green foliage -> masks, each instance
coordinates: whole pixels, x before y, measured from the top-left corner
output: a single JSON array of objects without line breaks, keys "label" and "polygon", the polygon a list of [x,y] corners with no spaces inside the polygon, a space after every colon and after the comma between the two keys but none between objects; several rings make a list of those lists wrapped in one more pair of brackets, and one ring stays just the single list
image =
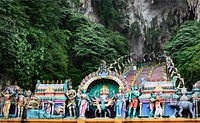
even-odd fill
[{"label": "green foliage", "polygon": [[172,37],[170,42],[166,44],[165,49],[169,55],[173,58],[173,60],[179,71],[182,77],[184,77],[186,85],[186,87],[192,88],[192,85],[199,80],[200,76],[198,73],[199,73],[200,69],[200,58],[199,60],[200,52],[200,23],[192,21],[187,21],[189,22],[186,22],[177,30],[175,35]]},{"label": "green foliage", "polygon": [[[118,33],[114,33],[110,31],[106,31],[106,29],[101,25],[99,25],[92,23],[91,24],[85,25],[80,26],[76,31],[76,38],[75,43],[73,49],[75,52],[76,57],[77,55],[78,61],[76,62],[79,62],[81,66],[80,67],[85,71],[93,72],[97,67],[98,69],[99,64],[98,64],[100,59],[106,59],[108,62],[113,61],[118,57],[123,54],[126,54],[126,50],[125,50],[127,47],[126,43],[126,39],[122,38]],[[121,51],[117,50],[120,49],[117,47],[121,47],[123,49]],[[95,32],[97,33],[92,33]]]},{"label": "green foliage", "polygon": [[71,35],[71,33],[67,30],[55,30],[47,34],[49,38],[45,43],[45,50],[44,63],[45,63],[43,67],[44,67],[43,75],[42,78],[45,79],[52,80],[50,79],[59,80],[61,79],[64,80],[69,77],[68,68],[69,70],[68,65],[69,61],[68,60],[68,51],[67,53],[68,48],[67,43],[66,43]]},{"label": "green foliage", "polygon": [[120,25],[124,25],[126,23],[126,19],[128,18],[127,14],[125,10],[127,9],[127,3],[123,0],[92,0],[92,4],[95,9],[95,11],[98,16],[100,23],[104,25],[106,28],[117,31],[120,31],[121,29]]},{"label": "green foliage", "polygon": [[[78,86],[82,79],[89,73],[98,70],[100,59],[105,59],[109,63],[114,61],[114,59],[127,53],[127,39],[121,36],[119,33],[108,30],[101,25],[91,22],[82,15],[71,10],[70,7],[72,0],[62,0],[58,1],[50,0],[46,1],[42,0],[37,1],[24,0],[20,1],[0,1],[0,42],[0,73],[1,77],[0,80],[4,81],[11,80],[12,82],[17,81],[20,86],[26,89],[29,88],[33,89],[37,79],[52,80],[63,80],[72,77],[73,85]],[[74,4],[79,4],[76,0]]]}]

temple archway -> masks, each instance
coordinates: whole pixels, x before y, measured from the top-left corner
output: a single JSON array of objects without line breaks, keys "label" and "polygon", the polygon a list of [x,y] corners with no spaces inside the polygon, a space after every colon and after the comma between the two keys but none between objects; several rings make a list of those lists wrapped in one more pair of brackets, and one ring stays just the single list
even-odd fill
[{"label": "temple archway", "polygon": [[[115,89],[115,92],[118,91],[118,88],[121,87],[126,91],[128,88],[128,86],[126,80],[117,73],[113,71],[96,71],[98,72],[94,72],[85,77],[82,81],[79,86],[78,93],[81,93],[82,88],[84,87],[87,91],[87,93],[91,93],[92,90],[92,93],[95,88],[100,88],[104,85],[108,86],[111,90]],[[97,89],[96,91],[98,91]]]}]

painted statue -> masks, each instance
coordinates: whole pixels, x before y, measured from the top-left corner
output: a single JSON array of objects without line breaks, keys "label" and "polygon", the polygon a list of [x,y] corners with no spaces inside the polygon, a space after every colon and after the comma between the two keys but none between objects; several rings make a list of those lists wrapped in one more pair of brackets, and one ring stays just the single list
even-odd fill
[{"label": "painted statue", "polygon": [[53,111],[52,112],[53,108],[52,110],[52,105],[53,105],[55,104],[51,101],[47,101],[47,105],[45,109],[46,110],[46,114],[49,115],[51,115]]},{"label": "painted statue", "polygon": [[122,115],[121,115],[124,119],[126,116],[126,111],[127,113],[126,106],[126,101],[125,101],[122,106]]},{"label": "painted statue", "polygon": [[35,109],[39,108],[39,103],[37,102],[37,98],[35,96],[31,96],[31,99],[28,103],[27,107],[25,108],[30,109]]},{"label": "painted statue", "polygon": [[14,93],[13,91],[10,95],[10,93],[8,89],[4,92],[2,92],[2,94],[4,97],[4,102],[5,100],[3,108],[3,113],[5,118],[8,118],[10,108],[11,104],[11,98]]},{"label": "painted statue", "polygon": [[183,88],[181,89],[182,95],[179,100],[179,101],[172,102],[173,94],[171,97],[170,101],[170,105],[176,108],[176,110],[172,116],[169,117],[175,117],[177,116],[177,112],[179,116],[182,117],[182,114],[183,110],[188,110],[189,112],[192,116],[192,118],[195,118],[195,115],[193,111],[193,103],[187,100],[189,100],[189,99],[186,95],[187,90],[185,89],[187,88]]},{"label": "painted statue", "polygon": [[129,103],[130,101],[128,108],[128,117],[131,117],[131,112],[133,107],[133,111],[132,116],[133,118],[136,117],[136,110],[138,106],[138,102],[139,102],[138,98],[140,94],[138,90],[138,86],[136,84],[133,89],[132,87],[132,89],[129,95]]},{"label": "painted statue", "polygon": [[122,108],[122,117],[125,118],[126,117],[127,107],[126,109],[127,105],[127,101],[129,100],[129,90],[127,89],[124,93],[124,102]]},{"label": "painted statue", "polygon": [[27,106],[29,102],[31,99],[32,92],[29,90],[27,91],[25,91],[25,97],[26,95],[25,100],[25,105]]},{"label": "painted statue", "polygon": [[84,89],[83,87],[82,92],[80,95],[80,99],[78,104],[79,108],[79,113],[80,117],[85,117],[85,114],[86,110],[89,110],[89,105],[88,101],[91,102],[91,100],[89,98],[88,94],[85,92],[87,91],[85,87]]},{"label": "painted statue", "polygon": [[162,100],[160,92],[156,95],[155,108],[155,112],[154,117],[156,118],[160,116],[161,117],[162,117],[162,113],[161,100]]},{"label": "painted statue", "polygon": [[100,67],[98,70],[99,74],[102,78],[105,78],[108,74],[109,69],[108,68],[106,64],[105,60],[101,60]]},{"label": "painted statue", "polygon": [[31,97],[32,91],[31,93],[30,89],[27,91],[25,91],[25,102],[24,106],[25,106],[24,113],[26,116],[27,112],[28,106],[31,99]]},{"label": "painted statue", "polygon": [[63,106],[57,106],[55,109],[55,114],[60,115],[64,115],[65,113],[65,107]]},{"label": "painted statue", "polygon": [[106,61],[105,60],[101,60],[100,65],[99,71],[103,72],[107,72],[107,68]]},{"label": "painted statue", "polygon": [[151,93],[150,102],[148,106],[150,109],[149,118],[154,116],[154,111],[155,105],[156,97],[153,93],[152,95]]},{"label": "painted statue", "polygon": [[69,86],[68,90],[69,89],[66,93],[66,94],[68,98],[68,103],[67,108],[69,108],[69,111],[70,117],[73,117],[73,114],[75,118],[76,116],[76,99],[75,101],[76,96],[76,92],[73,88],[72,90],[72,86],[70,84]]},{"label": "painted statue", "polygon": [[98,91],[95,91],[94,96],[95,99],[92,99],[93,102],[91,102],[93,106],[96,106],[100,114],[101,112],[101,102],[100,98],[97,98],[96,96],[96,92]]},{"label": "painted statue", "polygon": [[4,102],[4,98],[2,93],[0,93],[0,115],[4,114],[3,113],[3,108]]},{"label": "painted statue", "polygon": [[[101,118],[104,114],[104,118],[105,117],[107,116],[107,112],[109,117],[110,117],[110,114],[111,116],[109,109],[108,111],[107,107],[114,105],[114,95],[111,99],[110,96],[110,92],[109,88],[105,85],[104,84],[100,90],[100,94],[98,98],[96,96],[97,91],[95,91],[94,96],[95,99],[91,100],[94,101],[91,103],[95,106],[97,106],[98,112],[100,115]],[[96,113],[95,115],[97,115]]]},{"label": "painted statue", "polygon": [[23,111],[24,110],[25,98],[23,94],[23,90],[21,88],[18,93],[18,104],[17,102],[18,106],[18,117],[22,117]]},{"label": "painted statue", "polygon": [[116,111],[116,117],[122,117],[122,112],[123,104],[125,103],[124,96],[123,92],[121,91],[123,91],[121,87],[120,87],[117,94],[115,95],[116,99],[115,105]]}]

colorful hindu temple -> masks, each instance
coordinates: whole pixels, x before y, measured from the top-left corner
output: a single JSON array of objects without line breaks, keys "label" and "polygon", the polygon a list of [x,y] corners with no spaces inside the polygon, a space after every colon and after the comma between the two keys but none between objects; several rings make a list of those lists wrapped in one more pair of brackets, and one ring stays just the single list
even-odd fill
[{"label": "colorful hindu temple", "polygon": [[130,66],[122,70],[120,67],[112,69],[106,65],[106,61],[102,60],[99,69],[95,72],[91,73],[84,78],[80,84],[77,91],[73,89],[72,82],[73,80],[69,79],[56,81],[42,81],[38,80],[35,88],[35,92],[33,93],[29,90],[24,92],[19,86],[7,84],[7,85],[1,94],[0,112],[1,122],[19,122],[23,121],[32,122],[78,122],[82,123],[97,122],[114,122],[118,123],[127,122],[176,122],[200,122],[199,116],[200,114],[200,84],[199,80],[193,87],[193,90],[188,92],[184,82],[173,63],[170,57],[166,57],[166,61],[155,64],[153,63],[143,63],[143,65],[133,65],[130,61]]}]

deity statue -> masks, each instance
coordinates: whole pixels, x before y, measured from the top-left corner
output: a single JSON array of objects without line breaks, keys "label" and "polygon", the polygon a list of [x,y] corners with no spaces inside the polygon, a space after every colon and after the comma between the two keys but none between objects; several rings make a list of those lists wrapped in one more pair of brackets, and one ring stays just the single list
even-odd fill
[{"label": "deity statue", "polygon": [[51,101],[47,101],[47,105],[45,109],[46,110],[46,114],[49,115],[53,114],[50,112],[54,112],[52,110],[52,105],[53,105],[55,104]]},{"label": "deity statue", "polygon": [[4,98],[1,92],[0,95],[0,115],[4,114],[3,113],[3,109],[2,111],[4,103]]},{"label": "deity statue", "polygon": [[109,70],[106,64],[105,60],[101,60],[100,67],[98,70],[99,75],[103,78],[105,78],[108,74]]},{"label": "deity statue", "polygon": [[155,105],[156,97],[153,93],[152,95],[151,93],[150,102],[148,106],[150,109],[149,118],[152,117],[153,117],[154,113],[153,114]]},{"label": "deity statue", "polygon": [[11,98],[14,93],[13,91],[10,95],[10,93],[8,89],[4,91],[6,92],[4,93],[3,91],[2,94],[4,97],[4,102],[5,100],[3,108],[3,113],[5,118],[8,118],[10,108],[11,104]]},{"label": "deity statue", "polygon": [[76,96],[76,92],[73,88],[72,90],[72,86],[70,85],[69,84],[69,89],[66,93],[66,94],[68,98],[68,103],[67,108],[69,108],[69,111],[70,117],[73,117],[73,114],[75,118],[76,116],[76,99],[75,101]]},{"label": "deity statue", "polygon": [[[103,86],[100,91],[100,95],[101,105],[102,105],[108,102],[109,98],[110,100],[109,93],[110,93],[108,87],[104,85]],[[104,107],[103,109],[103,111],[105,107],[106,106],[102,106],[100,107]]]},{"label": "deity statue", "polygon": [[128,108],[128,117],[131,117],[131,111],[133,107],[133,111],[132,116],[133,118],[136,117],[136,110],[138,106],[138,102],[139,102],[138,98],[140,94],[138,90],[138,86],[136,84],[133,89],[132,87],[132,89],[129,95],[129,103],[130,101]]},{"label": "deity statue", "polygon": [[120,86],[118,92],[115,96],[116,98],[117,99],[115,103],[116,111],[116,117],[122,117],[122,111],[123,105],[125,102],[124,97],[123,90]]},{"label": "deity statue", "polygon": [[[98,111],[100,115],[101,118],[103,113],[104,117],[106,117],[107,113],[106,111],[106,107],[114,105],[114,95],[112,99],[111,100],[109,95],[110,93],[109,89],[106,85],[102,85],[104,86],[100,89],[100,95],[97,99],[96,94],[97,91],[95,91],[94,96],[95,100],[94,98],[92,104],[95,106],[97,106]],[[108,111],[107,109],[108,113],[111,113]],[[109,115],[110,117],[110,114]]]},{"label": "deity statue", "polygon": [[55,110],[55,114],[60,115],[64,115],[65,113],[65,107],[63,106],[57,106]]},{"label": "deity statue", "polygon": [[155,112],[154,117],[157,118],[158,116],[162,117],[162,112],[161,101],[162,99],[159,91],[157,95],[156,94],[155,108],[156,109]]},{"label": "deity statue", "polygon": [[25,116],[27,114],[27,110],[28,108],[27,107],[29,103],[30,99],[31,101],[31,97],[32,91],[31,93],[30,89],[27,91],[25,91],[25,102],[24,106],[25,106],[24,112]]},{"label": "deity statue", "polygon": [[105,60],[101,60],[99,71],[103,72],[107,72],[107,68],[106,61]]},{"label": "deity statue", "polygon": [[37,80],[37,83],[35,88],[38,88],[41,83],[40,80]]},{"label": "deity statue", "polygon": [[129,89],[127,89],[124,93],[124,102],[122,108],[122,117],[125,118],[126,117],[127,107],[127,102],[129,99]]},{"label": "deity statue", "polygon": [[127,113],[126,106],[126,101],[125,101],[122,106],[122,117],[125,118],[126,116],[126,111]]},{"label": "deity statue", "polygon": [[91,100],[89,98],[88,94],[85,92],[87,91],[86,88],[82,88],[82,94],[81,92],[79,99],[80,97],[79,103],[78,101],[79,111],[80,117],[85,117],[85,114],[86,110],[89,110],[89,105],[88,101],[91,102]]},{"label": "deity statue", "polygon": [[37,102],[37,98],[35,96],[31,96],[31,99],[28,103],[27,107],[25,108],[31,109],[35,109],[39,108],[39,103]]},{"label": "deity statue", "polygon": [[25,91],[25,97],[26,95],[25,99],[25,103],[27,106],[30,100],[31,100],[31,96],[32,92],[29,90],[27,91]]},{"label": "deity statue", "polygon": [[18,104],[17,102],[18,106],[18,117],[22,117],[23,111],[24,110],[25,98],[23,94],[23,90],[21,88],[18,93],[19,94],[18,97]]}]

